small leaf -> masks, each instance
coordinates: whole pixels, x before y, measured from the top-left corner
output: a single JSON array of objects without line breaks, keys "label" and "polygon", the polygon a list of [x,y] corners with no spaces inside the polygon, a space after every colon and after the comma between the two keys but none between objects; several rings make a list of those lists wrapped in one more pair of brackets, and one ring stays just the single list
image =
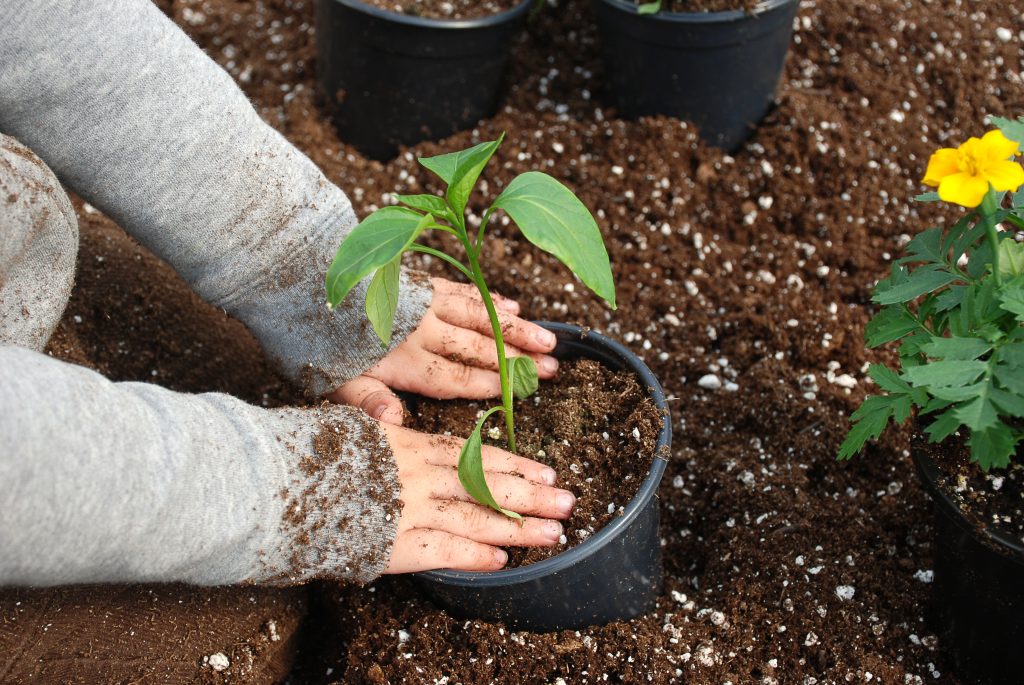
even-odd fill
[{"label": "small leaf", "polygon": [[902,306],[890,305],[881,309],[868,323],[865,330],[865,338],[869,347],[874,348],[901,338],[907,334],[916,330],[920,327],[916,320]]},{"label": "small leaf", "polygon": [[955,410],[947,410],[938,416],[934,422],[925,428],[925,432],[928,434],[930,442],[935,443],[941,442],[956,432],[962,424],[955,414]]},{"label": "small leaf", "polygon": [[975,431],[985,430],[995,424],[998,420],[998,414],[991,400],[990,391],[991,385],[986,383],[983,388],[979,389],[981,393],[974,399],[957,406],[954,410],[957,418],[965,425]]},{"label": "small leaf", "polygon": [[943,248],[943,228],[934,227],[917,234],[907,245],[908,256],[901,259],[900,263],[919,262],[945,263],[945,252]]},{"label": "small leaf", "polygon": [[959,277],[937,265],[927,264],[912,271],[907,281],[898,285],[894,285],[880,292],[877,287],[872,297],[873,302],[884,305],[907,302],[956,281]]},{"label": "small leaf", "polygon": [[478,421],[473,431],[465,442],[460,453],[458,468],[458,475],[460,482],[465,489],[476,501],[497,511],[511,518],[522,521],[522,517],[518,513],[502,508],[496,501],[487,484],[482,463],[482,445],[481,430],[486,420],[494,413],[503,409],[499,406],[488,410]]},{"label": "small leaf", "polygon": [[941,200],[937,192],[927,192],[922,194],[915,196],[914,200],[920,202],[937,202]]},{"label": "small leaf", "polygon": [[385,347],[389,346],[393,330],[393,322],[398,303],[400,278],[400,258],[396,258],[376,271],[367,289],[365,305],[366,314],[379,338]]},{"label": "small leaf", "polygon": [[1016,342],[1001,346],[996,355],[998,360],[1006,364],[1006,366],[1012,369],[1018,369],[1024,366],[1024,343]]},{"label": "small leaf", "polygon": [[922,351],[929,357],[946,360],[974,360],[990,351],[994,345],[986,341],[977,338],[955,337],[933,337],[931,342],[921,347]]},{"label": "small leaf", "polygon": [[966,292],[967,286],[959,285],[952,285],[937,295],[936,299],[937,311],[942,312],[951,310],[961,305]]},{"label": "small leaf", "polygon": [[987,472],[992,468],[1004,468],[1009,465],[1010,457],[1014,454],[1017,440],[1010,428],[1000,422],[984,430],[973,431],[968,441],[972,461],[978,463],[982,470]]},{"label": "small leaf", "polygon": [[372,272],[399,257],[432,220],[431,216],[423,216],[412,210],[399,207],[386,207],[376,211],[355,227],[342,243],[327,272],[326,282],[328,305],[333,307],[343,300],[357,283]]},{"label": "small leaf", "polygon": [[875,382],[878,386],[890,393],[909,393],[911,389],[907,382],[902,379],[893,371],[883,364],[876,364],[869,366],[868,374]]},{"label": "small leaf", "polygon": [[990,390],[991,400],[1000,411],[1000,413],[1020,418],[1024,417],[1024,397],[1015,393],[1004,390],[993,386]]},{"label": "small leaf", "polygon": [[1018,243],[1014,240],[1002,240],[999,244],[998,255],[999,253],[999,271],[1001,275],[1013,277],[1024,274],[1024,244]]},{"label": "small leaf", "polygon": [[1015,121],[999,117],[993,117],[991,121],[1004,135],[1008,139],[1024,146],[1024,116]]},{"label": "small leaf", "polygon": [[615,290],[608,256],[599,228],[586,206],[566,187],[543,172],[530,171],[517,176],[495,200],[493,207],[503,209],[516,223],[527,240],[560,260],[592,290],[615,308]]},{"label": "small leaf", "polygon": [[871,396],[866,398],[862,405],[851,416],[852,425],[848,434],[839,449],[837,459],[845,461],[861,451],[865,443],[869,440],[878,438],[887,425],[893,409],[893,400],[887,396]]},{"label": "small leaf", "polygon": [[1004,364],[996,364],[993,370],[993,377],[1001,387],[1020,396],[1024,396],[1024,376],[1019,367],[1015,368]]},{"label": "small leaf", "polygon": [[417,195],[397,195],[395,196],[398,201],[414,209],[440,216],[444,216],[449,210],[449,209],[443,198],[429,194],[419,194]]},{"label": "small leaf", "polygon": [[967,361],[938,361],[911,368],[904,371],[902,378],[915,386],[946,387],[952,386],[956,387],[965,386],[977,380],[985,371],[987,367],[986,362],[965,360]]},{"label": "small leaf", "polygon": [[1004,285],[998,295],[1000,307],[1004,310],[1013,313],[1018,321],[1024,322],[1024,282],[1019,278]]},{"label": "small leaf", "polygon": [[513,394],[517,399],[524,399],[537,391],[539,384],[537,370],[534,360],[527,356],[519,356],[508,359],[508,369],[512,384]]},{"label": "small leaf", "polygon": [[457,215],[461,216],[464,212],[470,195],[482,171],[503,140],[505,135],[503,132],[497,140],[481,143],[468,149],[429,158],[419,158],[419,163],[436,174],[448,184],[446,196],[451,207]]},{"label": "small leaf", "polygon": [[661,8],[661,0],[656,0],[639,5],[636,12],[641,15],[653,14],[659,12]]}]

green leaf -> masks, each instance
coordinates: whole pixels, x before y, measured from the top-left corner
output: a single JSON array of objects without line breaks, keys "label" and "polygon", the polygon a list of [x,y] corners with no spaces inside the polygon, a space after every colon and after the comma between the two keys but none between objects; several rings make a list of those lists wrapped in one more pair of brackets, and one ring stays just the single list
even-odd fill
[{"label": "green leaf", "polygon": [[907,334],[918,329],[919,325],[913,316],[908,313],[903,306],[895,305],[890,305],[883,308],[871,318],[865,329],[865,338],[868,346],[874,348],[901,338]]},{"label": "green leaf", "polygon": [[508,369],[512,384],[513,394],[517,399],[524,399],[536,392],[539,384],[537,370],[534,360],[527,356],[518,356],[508,359]]},{"label": "green leaf", "polygon": [[1018,369],[1024,366],[1024,343],[1017,342],[1003,345],[999,348],[996,355],[998,360],[1007,366],[1012,369]]},{"label": "green leaf", "polygon": [[990,387],[990,391],[991,400],[1000,411],[1000,413],[1020,418],[1024,416],[1024,397],[1018,394],[1001,389],[997,387]]},{"label": "green leaf", "polygon": [[869,396],[851,417],[852,424],[849,432],[840,447],[837,456],[838,460],[845,460],[850,458],[861,451],[865,443],[869,440],[877,439],[885,428],[892,414],[894,401],[890,396]]},{"label": "green leaf", "polygon": [[1015,121],[999,117],[993,117],[991,121],[1007,138],[1024,146],[1024,116]]},{"label": "green leaf", "polygon": [[922,194],[915,196],[914,200],[920,202],[937,202],[941,200],[937,192],[927,192]]},{"label": "green leaf", "polygon": [[943,248],[943,228],[934,227],[917,234],[907,245],[908,256],[901,259],[900,263],[915,262],[929,262],[942,264],[946,262],[945,258],[946,252]]},{"label": "green leaf", "polygon": [[962,424],[956,416],[955,411],[951,409],[944,412],[937,417],[935,421],[925,428],[925,432],[928,434],[930,442],[935,443],[941,442],[956,432]]},{"label": "green leaf", "polygon": [[1001,275],[1013,277],[1024,274],[1024,244],[1018,243],[1014,240],[1001,240],[998,251],[999,257],[999,271]]},{"label": "green leaf", "polygon": [[993,369],[993,376],[999,386],[1020,396],[1024,396],[1024,374],[1019,367],[1013,367],[1003,364],[996,364]]},{"label": "green leaf", "polygon": [[974,360],[990,351],[994,345],[983,340],[977,338],[955,337],[933,337],[931,342],[921,347],[922,351],[930,357],[947,360]]},{"label": "green leaf", "polygon": [[949,284],[958,279],[957,275],[946,270],[939,265],[928,264],[918,268],[911,272],[908,279],[904,282],[884,289],[877,288],[871,299],[878,304],[886,305],[907,302]]},{"label": "green leaf", "polygon": [[661,0],[656,0],[639,5],[637,9],[637,13],[642,15],[653,14],[661,10]]},{"label": "green leaf", "polygon": [[936,296],[937,311],[942,312],[949,311],[961,305],[967,290],[967,286],[954,284],[941,292]]},{"label": "green leaf", "polygon": [[1018,278],[1008,283],[1004,284],[998,295],[1000,308],[1006,311],[1013,313],[1018,321],[1024,322],[1024,281]]},{"label": "green leaf", "polygon": [[876,363],[869,367],[868,374],[875,382],[878,386],[890,393],[909,393],[911,389],[907,382],[900,378],[896,373],[883,364]]},{"label": "green leaf", "polygon": [[445,215],[450,211],[444,199],[435,195],[427,194],[418,194],[416,195],[397,195],[395,196],[398,201],[414,209],[440,216]]},{"label": "green leaf", "polygon": [[376,271],[367,289],[365,305],[366,314],[379,338],[386,348],[389,344],[392,336],[394,316],[397,309],[399,293],[400,273],[400,258],[396,258]]},{"label": "green leaf", "polygon": [[355,285],[372,272],[399,257],[433,219],[430,215],[423,216],[412,210],[399,207],[386,207],[376,211],[355,227],[342,243],[327,272],[326,283],[328,306],[332,308],[344,299]]},{"label": "green leaf", "polygon": [[953,410],[960,421],[974,431],[984,430],[995,424],[998,420],[998,414],[991,398],[991,383],[984,383],[977,390],[981,393],[971,400],[959,405]]},{"label": "green leaf", "polygon": [[1014,454],[1017,440],[1010,428],[1000,422],[986,429],[972,432],[968,442],[971,454],[971,460],[979,464],[983,471],[987,471],[993,468],[1004,468],[1009,465],[1010,457]]},{"label": "green leaf", "polygon": [[457,215],[462,216],[465,210],[470,195],[482,171],[503,140],[505,135],[503,132],[497,140],[481,143],[468,149],[428,158],[419,158],[419,163],[436,174],[448,184],[446,195],[449,204]]},{"label": "green leaf", "polygon": [[[1011,200],[1011,204],[1015,209],[1019,210],[1024,208],[1024,185],[1013,194]],[[1021,213],[1018,210],[1018,215]]]},{"label": "green leaf", "polygon": [[518,513],[502,508],[496,501],[487,484],[482,463],[482,444],[481,431],[486,420],[494,413],[503,409],[499,406],[488,410],[478,421],[473,431],[465,442],[460,453],[458,468],[458,475],[460,482],[468,493],[478,502],[495,510],[511,518],[522,521],[522,517]]},{"label": "green leaf", "polygon": [[965,386],[977,380],[985,371],[987,367],[986,362],[980,361],[937,361],[904,370],[902,378],[914,386],[928,386],[932,388]]},{"label": "green leaf", "polygon": [[615,308],[615,291],[608,255],[598,226],[587,208],[569,189],[553,178],[541,172],[531,171],[517,176],[496,199],[493,206],[504,210],[516,223],[527,240],[560,260],[593,291]]}]

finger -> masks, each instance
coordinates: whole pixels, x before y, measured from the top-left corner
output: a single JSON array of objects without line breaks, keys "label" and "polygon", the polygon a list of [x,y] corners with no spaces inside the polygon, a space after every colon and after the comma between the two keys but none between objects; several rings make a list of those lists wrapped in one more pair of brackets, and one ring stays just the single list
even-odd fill
[{"label": "finger", "polygon": [[[529,458],[519,456],[497,447],[486,445],[482,447],[482,459],[484,471],[512,475],[517,475],[536,483],[546,485],[554,485],[557,479],[557,474],[552,468]],[[434,449],[426,456],[425,460],[428,464],[457,468],[461,447],[465,440],[444,436],[430,436]]]},{"label": "finger", "polygon": [[[441,278],[432,278],[432,284],[436,293],[447,294],[452,294],[475,299],[482,301],[479,291],[475,285],[459,283]],[[497,308],[517,315],[520,310],[520,305],[516,300],[506,297],[494,292],[490,292],[491,296]]]},{"label": "finger", "polygon": [[[553,519],[564,519],[569,517],[577,499],[571,492],[548,486],[537,484],[520,477],[493,472],[487,474],[487,483],[494,498],[501,507],[517,513]],[[443,467],[432,467],[430,498],[444,500],[453,499],[466,502],[474,501],[460,483],[455,469]]]},{"label": "finger", "polygon": [[[443,321],[458,327],[465,328],[487,335],[493,335],[490,320],[484,305],[480,300],[456,295],[449,295],[432,304],[436,316]],[[554,334],[539,326],[507,312],[498,312],[499,324],[505,341],[526,351],[538,353],[546,353],[553,350],[557,341]]]},{"label": "finger", "polygon": [[360,376],[345,384],[329,397],[330,400],[359,408],[375,419],[396,425],[402,425],[404,415],[403,406],[400,399],[392,393],[388,386],[376,379],[368,376]]},{"label": "finger", "polygon": [[418,528],[444,531],[454,535],[489,545],[502,546],[551,546],[558,543],[563,531],[562,524],[553,520],[525,516],[520,522],[479,504],[456,501],[435,501],[433,506],[426,508],[420,521],[413,523]]},{"label": "finger", "polygon": [[462,364],[425,351],[421,352],[426,358],[422,360],[424,372],[417,377],[417,387],[408,389],[438,399],[452,399],[456,398],[475,399],[484,399],[496,397],[501,394],[500,378],[497,372]]},{"label": "finger", "polygon": [[442,531],[423,529],[414,529],[401,534],[395,539],[389,563],[384,573],[389,574],[414,572],[445,568],[468,571],[492,571],[501,569],[507,561],[507,553],[503,550]]}]

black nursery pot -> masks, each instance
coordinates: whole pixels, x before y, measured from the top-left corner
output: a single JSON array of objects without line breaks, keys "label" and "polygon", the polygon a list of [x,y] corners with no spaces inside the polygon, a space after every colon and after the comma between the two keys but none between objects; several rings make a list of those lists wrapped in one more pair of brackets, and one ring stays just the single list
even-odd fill
[{"label": "black nursery pot", "polygon": [[561,359],[591,358],[615,370],[632,371],[647,388],[662,417],[653,463],[636,496],[626,506],[623,514],[579,545],[550,558],[526,566],[487,573],[444,570],[415,574],[423,589],[437,603],[456,616],[503,622],[513,629],[540,631],[574,629],[635,617],[653,610],[662,585],[657,489],[665,469],[671,441],[671,423],[665,393],[648,367],[624,346],[600,334],[567,324],[538,322],[559,337],[554,355]]},{"label": "black nursery pot", "polygon": [[429,19],[385,11],[356,0],[317,0],[316,16],[317,80],[330,104],[343,139],[371,158],[386,160],[396,155],[399,145],[410,145],[428,139],[436,140],[473,125],[495,112],[501,80],[513,37],[528,12],[531,0],[524,0],[512,10],[482,18],[466,20]]},{"label": "black nursery pot", "polygon": [[763,0],[750,15],[741,11],[689,13],[665,12],[639,16],[636,4],[629,0],[593,0],[593,6],[600,31],[608,91],[621,116],[628,118],[661,114],[696,122],[705,141],[731,152],[748,138],[771,106],[788,50],[799,0]]},{"label": "black nursery pot", "polygon": [[950,494],[937,484],[941,474],[933,461],[919,450],[915,450],[914,459],[923,482],[934,503],[935,529],[935,562],[933,588],[933,615],[940,635],[957,671],[975,685],[1002,685],[1021,681],[1024,670],[1024,653],[1020,648],[1024,633],[1024,545],[990,527],[980,527],[965,517]]}]

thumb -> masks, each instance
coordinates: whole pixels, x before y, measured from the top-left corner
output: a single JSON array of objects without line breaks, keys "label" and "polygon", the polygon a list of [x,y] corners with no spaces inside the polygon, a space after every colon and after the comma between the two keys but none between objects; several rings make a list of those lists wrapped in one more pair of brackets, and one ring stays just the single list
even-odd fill
[{"label": "thumb", "polygon": [[363,375],[348,382],[328,397],[332,401],[349,405],[361,409],[373,418],[383,422],[402,426],[404,409],[400,399],[393,393],[387,385],[376,379]]}]

